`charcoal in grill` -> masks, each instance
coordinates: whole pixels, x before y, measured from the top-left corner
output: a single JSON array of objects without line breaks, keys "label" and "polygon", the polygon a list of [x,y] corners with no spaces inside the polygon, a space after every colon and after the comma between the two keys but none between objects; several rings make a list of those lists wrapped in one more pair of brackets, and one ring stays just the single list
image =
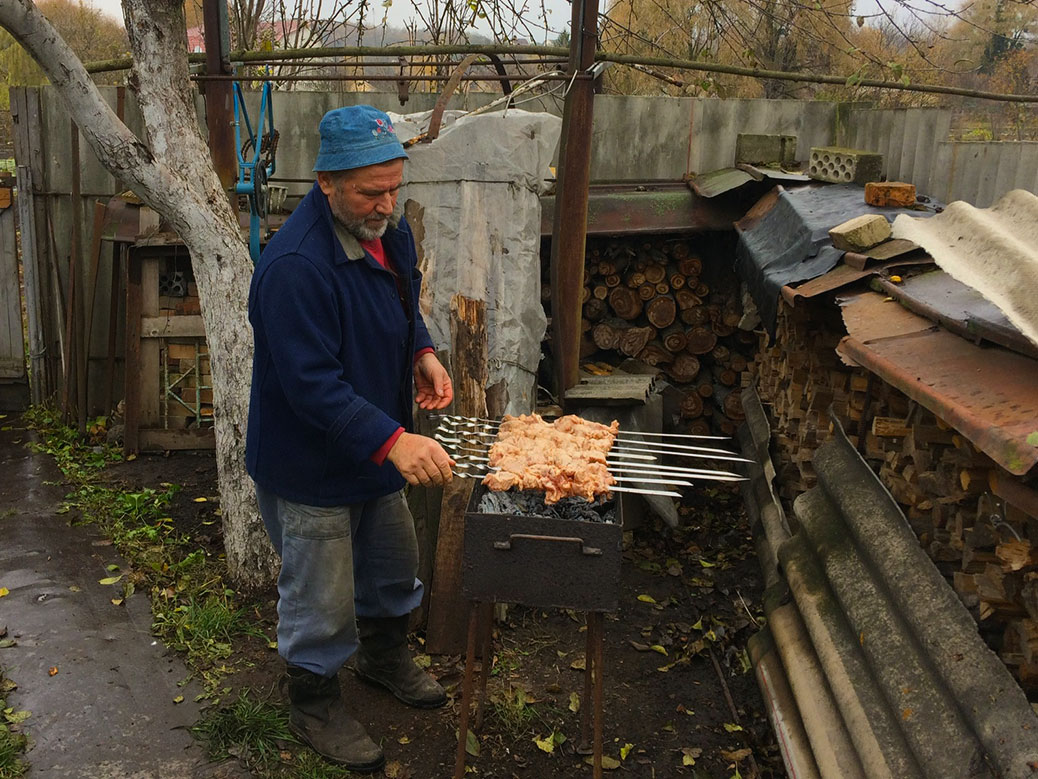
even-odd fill
[{"label": "charcoal in grill", "polygon": [[565,497],[553,504],[545,504],[543,492],[532,490],[522,491],[488,491],[483,494],[478,505],[478,511],[484,514],[497,514],[527,516],[541,516],[554,519],[612,523],[616,522],[615,502],[611,500],[599,500],[591,503],[582,497]]}]

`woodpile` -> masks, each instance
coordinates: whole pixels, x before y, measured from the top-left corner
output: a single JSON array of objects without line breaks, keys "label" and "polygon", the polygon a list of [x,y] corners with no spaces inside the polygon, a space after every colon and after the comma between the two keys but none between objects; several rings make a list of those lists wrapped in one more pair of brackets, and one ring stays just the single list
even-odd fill
[{"label": "woodpile", "polygon": [[[757,333],[739,329],[743,316],[738,281],[731,267],[712,267],[698,254],[696,236],[676,238],[620,237],[588,240],[585,262],[581,358],[603,360],[614,365],[631,358],[655,369],[678,391],[676,431],[732,435],[743,417],[740,396],[744,374],[753,361],[758,341]],[[542,290],[543,299],[550,300],[550,289],[545,281]]]},{"label": "woodpile", "polygon": [[832,406],[849,436],[900,505],[921,544],[948,579],[978,623],[981,632],[1028,692],[1038,692],[1038,486],[1011,476],[944,421],[868,371],[843,365],[834,349],[844,332],[840,316],[829,307],[781,306],[774,345],[763,345],[754,369],[761,397],[770,407],[781,498],[789,501],[816,482],[811,463],[816,448],[829,434],[828,406]]}]

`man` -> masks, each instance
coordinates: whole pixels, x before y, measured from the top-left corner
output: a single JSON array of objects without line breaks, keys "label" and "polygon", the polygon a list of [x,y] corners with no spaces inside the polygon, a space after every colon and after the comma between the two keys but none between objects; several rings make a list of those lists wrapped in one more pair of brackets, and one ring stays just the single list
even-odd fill
[{"label": "man", "polygon": [[405,483],[426,486],[450,481],[454,463],[435,440],[411,433],[413,390],[420,408],[441,410],[453,400],[451,381],[436,357],[418,307],[421,276],[411,230],[395,210],[406,154],[387,115],[367,105],[331,110],[320,122],[320,149],[314,169],[318,181],[266,247],[255,270],[248,304],[255,342],[246,460],[255,483],[264,525],[280,558],[278,648],[287,665],[291,730],[325,758],[355,771],[375,771],[385,763],[381,749],[348,713],[340,697],[338,671],[356,650],[355,672],[363,679],[386,687],[407,704],[423,708],[441,707],[447,699],[439,684],[415,665],[405,643],[409,614],[422,600],[422,584],[417,579],[418,553],[413,522],[402,491]]}]

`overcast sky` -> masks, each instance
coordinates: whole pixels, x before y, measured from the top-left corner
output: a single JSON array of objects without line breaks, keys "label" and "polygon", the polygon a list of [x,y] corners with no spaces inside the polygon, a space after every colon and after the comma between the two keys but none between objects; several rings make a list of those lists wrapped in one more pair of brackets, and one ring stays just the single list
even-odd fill
[{"label": "overcast sky", "polygon": [[[544,0],[545,6],[549,13],[549,24],[556,32],[568,28],[571,15],[571,6],[567,0]],[[390,25],[402,27],[405,21],[415,16],[410,0],[395,0],[389,10],[388,17]],[[87,5],[94,7],[111,16],[122,21],[121,0],[85,0]],[[381,12],[381,3],[372,3],[372,12]],[[540,0],[534,0],[539,8]],[[380,15],[376,18],[381,19]]]}]

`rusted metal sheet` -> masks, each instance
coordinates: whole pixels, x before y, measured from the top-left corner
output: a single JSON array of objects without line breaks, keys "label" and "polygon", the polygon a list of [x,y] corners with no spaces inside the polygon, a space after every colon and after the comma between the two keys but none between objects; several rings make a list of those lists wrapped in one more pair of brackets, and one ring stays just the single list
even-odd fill
[{"label": "rusted metal sheet", "polygon": [[908,260],[893,260],[860,270],[844,262],[825,274],[795,287],[786,284],[781,291],[784,300],[791,305],[795,305],[797,297],[810,298],[845,287],[862,279],[876,275],[895,266],[899,267],[932,264],[932,259],[926,257]]},{"label": "rusted metal sheet", "polygon": [[[652,234],[727,230],[743,214],[741,203],[722,203],[712,202],[693,193],[684,182],[613,185],[592,185],[589,190],[587,220],[587,235]],[[551,235],[555,210],[555,196],[542,197],[542,235]]]},{"label": "rusted metal sheet", "polygon": [[865,291],[840,298],[841,313],[848,333],[864,344],[868,345],[877,340],[899,337],[920,333],[935,329],[935,325],[905,309],[895,301],[869,291]]},{"label": "rusted metal sheet", "polygon": [[956,280],[944,271],[934,271],[907,278],[901,284],[878,278],[874,283],[878,288],[912,311],[942,325],[951,331],[971,340],[986,340],[1033,358],[1038,358],[1038,348],[1019,331],[996,305],[988,300],[978,291]]},{"label": "rusted metal sheet", "polygon": [[[848,323],[849,335],[840,342],[836,352],[864,367],[924,406],[955,428],[981,450],[1013,475],[1027,474],[1038,461],[1038,446],[1027,443],[1027,437],[1038,432],[1038,361],[998,347],[977,346],[908,312],[897,314],[900,321],[898,329],[889,324],[864,331]],[[884,316],[893,317],[900,307],[893,303]],[[896,329],[903,331],[896,334],[884,335]],[[905,315],[919,321],[915,326]],[[905,333],[911,325],[917,329]]]}]

